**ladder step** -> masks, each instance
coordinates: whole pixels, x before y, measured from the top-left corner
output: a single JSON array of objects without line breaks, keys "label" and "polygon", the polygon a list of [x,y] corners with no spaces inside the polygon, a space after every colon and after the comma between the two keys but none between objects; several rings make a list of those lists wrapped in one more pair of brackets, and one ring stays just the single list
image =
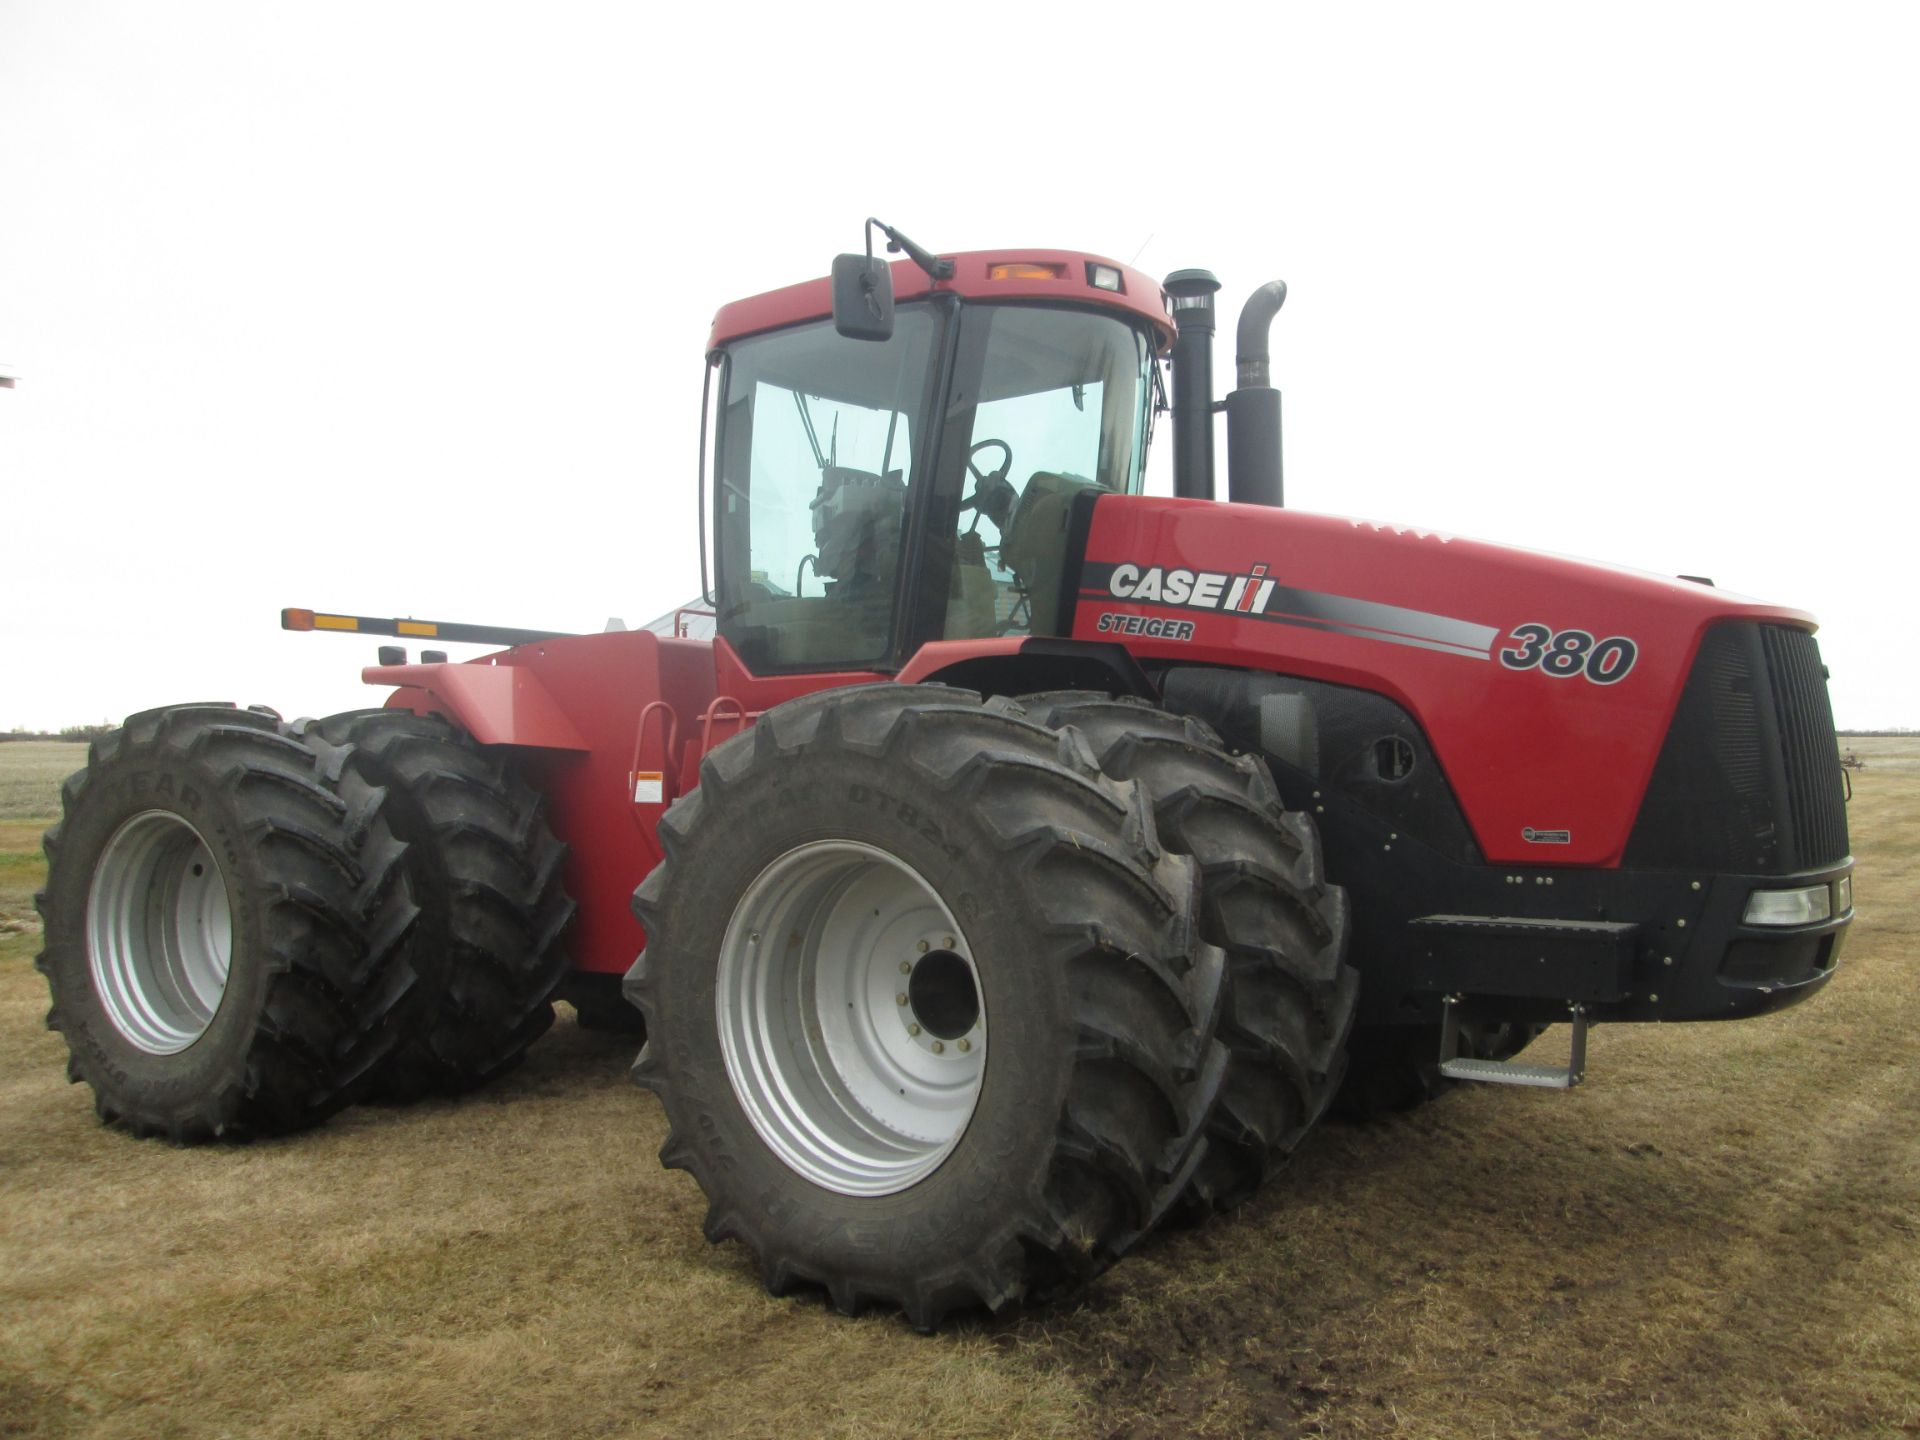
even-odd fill
[{"label": "ladder step", "polygon": [[1472,1058],[1456,1058],[1445,1061],[1440,1068],[1442,1075],[1452,1079],[1544,1088],[1568,1089],[1577,1083],[1578,1077],[1568,1068]]},{"label": "ladder step", "polygon": [[1444,996],[1439,1071],[1444,1077],[1456,1080],[1543,1088],[1570,1089],[1580,1084],[1585,1077],[1588,1019],[1585,1006],[1576,1002],[1569,1005],[1572,1022],[1571,1051],[1567,1064],[1558,1067],[1460,1056],[1460,996]]}]

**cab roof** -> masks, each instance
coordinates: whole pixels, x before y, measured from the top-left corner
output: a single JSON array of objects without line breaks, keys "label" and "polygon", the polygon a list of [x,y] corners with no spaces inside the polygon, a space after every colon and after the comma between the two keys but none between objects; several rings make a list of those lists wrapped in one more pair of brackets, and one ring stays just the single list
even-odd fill
[{"label": "cab roof", "polygon": [[[1085,252],[1039,249],[1006,249],[952,254],[940,257],[954,262],[954,275],[950,280],[934,281],[910,259],[890,263],[896,302],[902,303],[940,292],[956,294],[967,300],[1050,301],[1099,306],[1149,326],[1156,338],[1156,350],[1164,352],[1175,338],[1170,301],[1159,281],[1131,267]],[[822,277],[726,304],[715,314],[708,346],[709,353],[744,336],[832,317],[831,280]],[[1105,267],[1120,275],[1120,291],[1097,287],[1092,281],[1093,266]]]}]

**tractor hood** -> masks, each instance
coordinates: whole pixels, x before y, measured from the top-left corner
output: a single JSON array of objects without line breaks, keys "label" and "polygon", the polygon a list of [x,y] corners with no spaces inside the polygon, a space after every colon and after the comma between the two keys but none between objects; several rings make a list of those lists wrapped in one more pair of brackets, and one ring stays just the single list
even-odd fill
[{"label": "tractor hood", "polygon": [[[1072,617],[1075,638],[1122,642],[1139,658],[1262,670],[1369,690],[1393,699],[1425,729],[1488,859],[1531,864],[1616,865],[1702,637],[1718,622],[1755,621],[1813,630],[1813,617],[1693,582],[1375,522],[1257,506],[1113,495],[1094,504]],[[1550,849],[1530,837],[1555,835]]]}]

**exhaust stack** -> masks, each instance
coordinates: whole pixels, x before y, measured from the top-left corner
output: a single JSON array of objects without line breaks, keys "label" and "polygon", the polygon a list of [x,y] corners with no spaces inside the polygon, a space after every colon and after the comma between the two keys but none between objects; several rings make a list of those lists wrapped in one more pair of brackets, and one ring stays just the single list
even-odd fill
[{"label": "exhaust stack", "polygon": [[1164,283],[1173,303],[1173,316],[1178,332],[1173,351],[1172,419],[1173,423],[1174,490],[1177,497],[1214,499],[1212,343],[1215,328],[1213,295],[1221,288],[1216,276],[1204,269],[1184,269],[1168,275]]},{"label": "exhaust stack", "polygon": [[[1227,396],[1225,404],[1228,423],[1229,497],[1233,502],[1283,506],[1282,421],[1281,393],[1272,386],[1268,330],[1286,300],[1287,288],[1283,281],[1270,282],[1254,292],[1243,307],[1236,332],[1236,389]],[[1176,444],[1178,448],[1178,411],[1176,406]],[[1180,339],[1186,341],[1183,326]]]}]

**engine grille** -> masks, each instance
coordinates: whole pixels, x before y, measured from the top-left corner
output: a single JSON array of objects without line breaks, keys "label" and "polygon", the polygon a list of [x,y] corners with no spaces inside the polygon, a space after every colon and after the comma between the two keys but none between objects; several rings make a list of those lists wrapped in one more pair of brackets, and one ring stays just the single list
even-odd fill
[{"label": "engine grille", "polygon": [[1761,633],[1766,654],[1787,785],[1794,840],[1801,869],[1842,860],[1849,850],[1843,785],[1825,672],[1815,638],[1806,632],[1779,626],[1762,626]]},{"label": "engine grille", "polygon": [[1790,627],[1733,622],[1715,627],[1705,636],[1641,807],[1625,858],[1631,868],[1702,869],[1733,873],[1782,874],[1838,862],[1849,853],[1845,806],[1825,673],[1813,635]]}]

